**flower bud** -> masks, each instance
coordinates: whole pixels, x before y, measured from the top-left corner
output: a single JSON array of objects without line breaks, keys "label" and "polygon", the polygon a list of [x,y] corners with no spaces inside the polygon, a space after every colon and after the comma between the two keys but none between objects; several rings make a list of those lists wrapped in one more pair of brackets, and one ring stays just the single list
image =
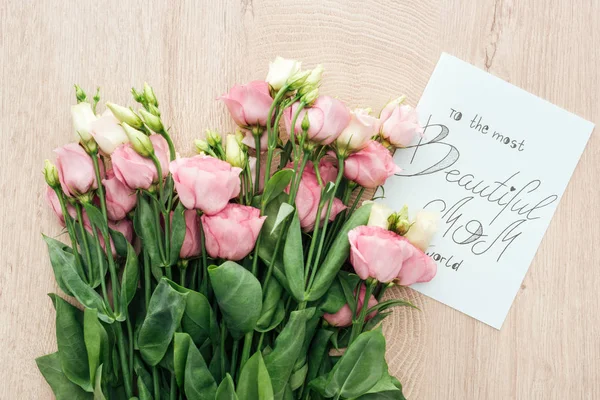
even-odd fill
[{"label": "flower bud", "polygon": [[131,90],[132,95],[135,101],[139,103],[143,103],[145,99],[144,96],[144,94],[139,92],[134,88],[136,87],[132,87]]},{"label": "flower bud", "polygon": [[310,126],[309,114],[307,113],[305,113],[303,119],[302,118],[301,128],[303,132],[307,132],[309,130]]},{"label": "flower bud", "polygon": [[152,88],[149,84],[145,82],[144,85],[144,95],[148,103],[154,105],[154,106],[158,106],[158,102]]},{"label": "flower bud", "polygon": [[298,71],[298,72],[288,78],[287,83],[289,85],[289,89],[291,90],[295,90],[299,89],[304,85],[306,80],[310,74],[310,71]]},{"label": "flower bud", "polygon": [[46,183],[52,188],[56,188],[60,186],[60,182],[57,167],[48,160],[45,160],[45,163],[43,171]]},{"label": "flower bud", "polygon": [[287,59],[277,56],[274,61],[269,63],[269,71],[266,80],[273,89],[277,91],[283,87],[288,81],[290,77],[300,71],[301,67],[301,63],[295,60]]},{"label": "flower bud", "polygon": [[375,226],[383,228],[388,229],[389,224],[388,219],[393,213],[392,209],[386,205],[381,203],[374,203],[372,207],[367,225],[370,226]]},{"label": "flower bud", "polygon": [[305,82],[305,85],[310,85],[316,87],[320,85],[321,78],[324,71],[322,64],[318,64],[314,69],[310,71],[310,73]]},{"label": "flower bud", "polygon": [[226,138],[226,161],[234,167],[244,168],[246,164],[247,160],[247,156],[241,147],[240,144],[235,135],[229,133]]},{"label": "flower bud", "polygon": [[74,88],[75,86],[76,96],[78,103],[87,101],[86,100],[86,94],[82,89],[81,87],[76,84],[75,83]]},{"label": "flower bud", "polygon": [[125,123],[134,128],[138,129],[143,127],[143,122],[132,109],[125,107],[109,102],[107,102],[106,105],[112,112],[113,114],[120,122]]},{"label": "flower bud", "polygon": [[140,109],[139,112],[144,122],[152,131],[157,132],[162,132],[164,129],[164,127],[161,120],[159,116],[154,115],[144,109]]},{"label": "flower bud", "polygon": [[160,116],[161,114],[157,106],[150,104],[148,106],[148,111],[152,114],[156,116]]},{"label": "flower bud", "polygon": [[319,93],[318,87],[317,89],[316,87],[310,91],[302,96],[301,100],[308,105],[312,104],[318,97]]},{"label": "flower bud", "polygon": [[71,107],[71,111],[74,131],[77,141],[86,142],[92,139],[90,132],[91,125],[97,118],[93,111],[90,103],[85,102],[81,102]]},{"label": "flower bud", "polygon": [[196,148],[199,153],[202,152],[207,153],[211,151],[209,144],[205,141],[200,139],[196,139],[194,142]]},{"label": "flower bud", "polygon": [[222,138],[220,133],[219,132],[208,129],[207,128],[205,138],[206,136],[206,140],[211,147],[215,147],[222,142]]},{"label": "flower bud", "polygon": [[389,230],[393,231],[401,235],[405,235],[409,229],[411,225],[409,219],[408,208],[405,204],[399,212],[391,214],[388,219],[389,226]]},{"label": "flower bud", "polygon": [[131,145],[135,151],[139,154],[144,157],[150,157],[154,152],[154,148],[152,143],[149,137],[142,132],[132,127],[125,122],[123,122],[122,125],[129,139]]}]

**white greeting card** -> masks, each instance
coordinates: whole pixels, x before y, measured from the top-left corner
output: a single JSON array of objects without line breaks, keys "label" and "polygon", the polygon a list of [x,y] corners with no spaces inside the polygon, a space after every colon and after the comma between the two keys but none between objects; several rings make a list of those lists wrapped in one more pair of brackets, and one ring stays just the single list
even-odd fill
[{"label": "white greeting card", "polygon": [[425,134],[414,145],[397,151],[394,162],[404,169],[399,175],[389,178],[385,186],[385,202],[397,211],[405,203],[413,209],[422,208],[440,212],[439,231],[427,251],[438,264],[438,274],[431,282],[413,285],[414,289],[498,329],[504,321],[512,303],[594,127],[592,123],[562,109],[448,54],[443,53],[417,107]]}]

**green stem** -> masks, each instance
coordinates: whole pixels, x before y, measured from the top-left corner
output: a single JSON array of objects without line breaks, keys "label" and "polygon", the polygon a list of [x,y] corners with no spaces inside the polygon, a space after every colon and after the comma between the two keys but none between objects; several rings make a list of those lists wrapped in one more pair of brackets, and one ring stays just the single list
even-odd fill
[{"label": "green stem", "polygon": [[122,374],[123,372],[123,379],[127,398],[131,398],[133,395],[131,380],[131,376],[129,372],[129,368],[127,364],[127,359],[122,329],[122,324],[118,323],[113,324],[116,337],[117,341],[117,346],[120,359]]},{"label": "green stem", "polygon": [[[335,197],[335,193],[340,184],[343,177],[344,169],[344,161],[342,157],[338,155],[339,167],[338,173],[333,190],[334,194],[329,202],[323,224],[323,230],[319,242],[318,249],[316,254],[314,266],[318,266],[320,262],[320,258],[322,253],[324,242],[329,224],[328,224],[331,213],[332,208]],[[313,268],[307,287],[307,290],[310,290],[314,280],[316,273],[317,268]]]},{"label": "green stem", "polygon": [[239,340],[234,340],[233,344],[232,355],[231,363],[230,368],[230,374],[233,380],[234,378],[235,380],[235,374],[237,370],[237,368],[236,368],[239,346]]},{"label": "green stem", "polygon": [[292,182],[288,202],[291,206],[295,204],[295,200],[303,172],[310,157],[310,153],[306,152],[304,155],[302,163],[299,170],[292,179]]},{"label": "green stem", "polygon": [[98,227],[103,236],[106,253],[112,285],[111,286],[113,298],[114,309],[118,315],[120,309],[119,306],[120,302],[119,285],[118,275],[112,254],[110,237],[108,231],[108,220],[106,208],[106,200],[103,186],[101,182],[102,182],[98,160],[96,153],[92,153],[91,156],[93,163],[95,172],[96,180],[98,184],[97,194],[100,201],[103,218],[106,225],[105,227]]},{"label": "green stem", "polygon": [[[209,294],[210,288],[209,282],[208,265],[206,248],[205,237],[201,215],[198,219],[199,223],[199,228],[201,236],[201,250],[202,270],[202,274],[204,278],[202,282],[198,282],[198,290],[202,287],[204,291],[200,291],[208,298],[210,298]],[[197,212],[200,214],[200,211]]]},{"label": "green stem", "polygon": [[254,331],[247,332],[244,338],[244,342],[240,363],[240,370],[243,370],[242,369],[249,358],[252,344]]},{"label": "green stem", "polygon": [[299,161],[299,155],[300,153],[295,143],[295,130],[297,119],[300,113],[307,104],[303,102],[300,102],[298,107],[292,118],[290,128],[290,139],[289,139],[292,143],[292,147],[294,155],[294,169],[298,168],[297,167],[297,161]]},{"label": "green stem", "polygon": [[176,152],[171,138],[167,131],[163,129],[164,130],[158,133],[167,141],[167,142],[169,149],[170,161],[171,161],[175,160],[176,156]]},{"label": "green stem", "polygon": [[186,287],[186,275],[187,267],[185,268],[181,268],[179,269],[180,273],[180,283],[182,287]]},{"label": "green stem", "polygon": [[63,192],[58,188],[53,189],[58,197],[66,227],[71,241],[73,252],[75,256],[78,272],[82,279],[87,279],[83,269],[83,265],[81,257],[78,250],[77,241],[72,219],[67,209],[66,202]]},{"label": "green stem", "polygon": [[150,157],[154,164],[157,171],[158,187],[158,189],[159,199],[162,195],[163,180],[162,175],[162,167],[155,153],[154,152],[150,154]]},{"label": "green stem", "polygon": [[[306,261],[304,276],[307,278],[311,267],[314,250],[316,245],[319,234],[320,226],[320,217],[322,212],[323,200],[323,196],[326,188],[321,188],[321,196],[318,204],[316,217],[315,218],[315,226],[311,240],[311,243],[309,249],[308,255]],[[304,285],[308,285],[308,278],[307,280]]]},{"label": "green stem", "polygon": [[129,313],[127,313],[126,325],[128,338],[129,354],[129,372],[130,376],[133,376],[133,361],[134,353],[133,332],[131,322],[131,320],[129,316]]},{"label": "green stem", "polygon": [[220,347],[220,357],[221,377],[222,379],[225,375],[226,365],[225,361],[226,361],[225,341],[226,343],[227,332],[224,320],[222,318],[221,322],[221,326]]},{"label": "green stem", "polygon": [[[368,301],[377,283],[376,279],[369,278],[366,282],[366,289],[364,298],[363,305],[358,316],[353,316],[351,335],[348,344],[349,347],[356,338],[362,331],[367,313],[368,307]],[[360,284],[359,287],[356,291],[356,295],[357,305],[359,300],[360,292]]]},{"label": "green stem", "polygon": [[176,379],[175,374],[172,373],[171,375],[170,384],[170,400],[177,400],[177,390]]},{"label": "green stem", "polygon": [[255,133],[253,128],[253,133],[255,141],[256,157],[255,177],[254,188],[254,194],[258,193],[260,185],[261,158],[261,137],[262,133]]},{"label": "green stem", "polygon": [[166,255],[166,251],[164,247],[164,243],[162,239],[160,234],[161,230],[160,221],[160,216],[161,214],[158,208],[157,201],[151,197],[150,201],[152,205],[154,217],[154,221],[156,234],[156,240],[159,245],[159,252],[162,263],[165,265],[167,264]]},{"label": "green stem", "polygon": [[[268,115],[267,124],[268,145],[266,165],[266,170],[270,172],[272,161],[273,155],[276,145],[277,141],[277,137],[275,134],[277,131],[277,126],[272,126],[272,122],[273,114],[275,109],[279,104],[290,86],[284,85],[277,93],[270,107]],[[267,184],[271,174],[265,174],[265,186]]]},{"label": "green stem", "polygon": [[101,278],[100,281],[105,304],[108,310],[112,310],[110,306],[108,293],[106,285],[106,278],[105,276],[106,272],[104,266],[104,255],[103,250],[100,244],[99,237],[97,231],[97,229],[93,228],[93,235],[95,243],[96,252],[100,267],[100,274]]},{"label": "green stem", "polygon": [[85,227],[83,221],[83,216],[80,204],[75,204],[78,222],[80,227],[84,250],[86,257],[88,273],[88,282],[92,282],[93,270],[90,251],[88,245],[87,237]]}]

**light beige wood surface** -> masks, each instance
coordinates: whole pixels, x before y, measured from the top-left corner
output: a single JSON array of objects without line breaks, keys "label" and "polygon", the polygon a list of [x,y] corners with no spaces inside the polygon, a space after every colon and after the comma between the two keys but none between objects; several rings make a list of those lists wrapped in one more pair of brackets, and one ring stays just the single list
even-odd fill
[{"label": "light beige wood surface", "polygon": [[[61,231],[44,201],[41,169],[44,158],[53,158],[52,150],[71,139],[69,106],[74,102],[72,83],[78,83],[90,91],[99,84],[104,99],[130,105],[129,88],[150,81],[160,98],[164,119],[171,125],[180,152],[192,153],[192,140],[208,127],[226,130],[234,127],[216,98],[235,83],[264,78],[269,60],[278,55],[300,59],[309,67],[322,62],[326,69],[322,92],[339,96],[351,105],[380,107],[391,97],[405,92],[415,105],[442,50],[448,52],[598,124],[600,120],[600,4],[596,1],[410,0],[314,1],[97,1],[3,0],[0,4],[1,73],[0,78],[0,261],[0,399],[49,399],[53,395],[36,368],[33,358],[55,350],[54,313],[46,293],[57,291],[40,232],[56,235]],[[399,310],[385,325],[392,371],[402,380],[409,399],[592,399],[600,397],[600,252],[599,205],[600,138],[597,131],[591,138],[501,332],[407,289],[395,293],[412,299],[423,311]],[[570,131],[554,140],[568,140]]]}]

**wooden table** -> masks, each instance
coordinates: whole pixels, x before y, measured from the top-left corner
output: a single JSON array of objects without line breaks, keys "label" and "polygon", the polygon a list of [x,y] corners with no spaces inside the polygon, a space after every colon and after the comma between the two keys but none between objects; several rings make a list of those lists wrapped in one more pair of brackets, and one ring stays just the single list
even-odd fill
[{"label": "wooden table", "polygon": [[[149,82],[156,88],[165,120],[171,126],[181,153],[192,153],[192,140],[209,127],[228,131],[234,127],[216,98],[234,84],[265,77],[269,60],[279,55],[303,60],[307,68],[323,62],[326,70],[322,92],[339,96],[353,106],[381,107],[390,98],[404,92],[415,105],[442,51],[449,52],[589,120],[600,123],[600,28],[600,4],[596,1],[456,1],[322,1],[133,1],[113,0],[106,2],[29,0],[3,0],[0,5],[1,74],[0,79],[0,197],[2,201],[0,291],[1,399],[47,399],[53,395],[34,365],[35,357],[55,350],[54,312],[46,293],[57,291],[40,233],[59,235],[59,227],[44,201],[41,169],[45,158],[53,158],[52,149],[72,139],[69,107],[74,101],[73,82],[91,91],[101,85],[103,99],[130,105],[129,87]],[[593,134],[501,332],[408,289],[398,293],[416,302],[423,312],[400,310],[385,324],[391,369],[402,380],[409,399],[591,399],[600,397],[600,247],[598,174],[600,161],[600,135]]]}]

